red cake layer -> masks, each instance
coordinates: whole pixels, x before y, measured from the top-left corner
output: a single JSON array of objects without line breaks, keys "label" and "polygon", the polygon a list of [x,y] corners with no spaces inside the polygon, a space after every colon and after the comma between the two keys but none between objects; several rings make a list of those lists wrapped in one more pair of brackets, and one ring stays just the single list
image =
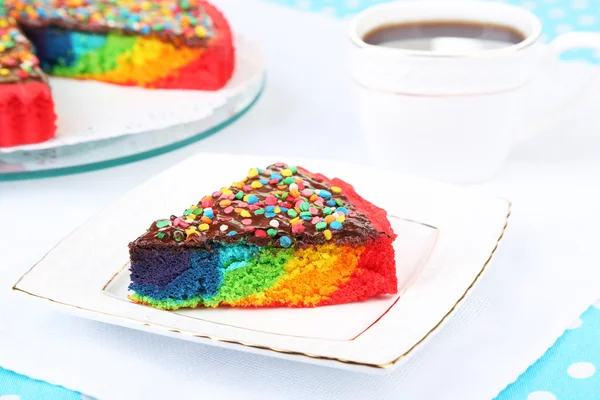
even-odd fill
[{"label": "red cake layer", "polygon": [[323,176],[330,185],[342,188],[343,192],[358,211],[368,216],[372,224],[378,231],[383,232],[376,241],[369,244],[361,256],[359,263],[350,279],[345,283],[325,302],[319,305],[331,305],[363,300],[383,293],[396,294],[398,290],[393,242],[397,235],[393,231],[385,210],[374,205],[366,200],[356,192],[353,186],[337,178],[329,180]]},{"label": "red cake layer", "polygon": [[[332,305],[364,300],[382,293],[394,294],[398,292],[394,249],[393,242],[397,236],[393,231],[385,210],[371,203],[358,194],[352,185],[338,178],[330,179],[320,173],[316,175],[331,186],[338,186],[351,203],[355,206],[358,211],[368,216],[373,227],[382,233],[376,240],[368,245],[363,253],[351,279],[344,283],[328,300],[318,305]],[[309,172],[303,169],[305,173]]]},{"label": "red cake layer", "polygon": [[392,241],[396,236],[387,217],[387,211],[373,204],[366,200],[356,192],[353,186],[335,177],[333,180],[325,180],[332,186],[337,186],[343,189],[343,192],[351,203],[355,206],[358,211],[368,216],[374,228],[381,232],[385,232],[392,237]]},{"label": "red cake layer", "polygon": [[54,106],[49,87],[46,83],[39,81],[0,85],[0,147],[4,147],[43,142],[50,139],[54,136],[56,128],[55,124],[56,116],[54,112]]},{"label": "red cake layer", "polygon": [[343,193],[347,198],[356,208],[360,212],[367,215],[374,228],[380,232],[384,232],[391,236],[393,240],[397,235],[395,234],[387,217],[387,212],[383,209],[371,203],[358,194],[352,185],[338,178],[331,179],[321,174],[314,174],[301,167],[297,168],[304,173],[312,177],[318,178],[325,182],[331,186],[336,186],[341,188]]},{"label": "red cake layer", "polygon": [[175,71],[168,77],[156,81],[152,86],[158,88],[182,89],[215,90],[221,89],[229,80],[233,74],[235,63],[235,49],[233,43],[233,36],[229,25],[227,21],[220,11],[210,4],[206,2],[200,2],[205,11],[211,18],[214,26],[217,33],[215,38],[210,41],[209,45],[200,57],[193,62]]},{"label": "red cake layer", "polygon": [[339,304],[365,300],[380,294],[395,294],[398,292],[397,285],[397,280],[395,268],[395,256],[391,238],[381,235],[377,240],[368,245],[360,258],[360,261],[350,279],[344,283],[326,300],[320,303],[319,306]]}]

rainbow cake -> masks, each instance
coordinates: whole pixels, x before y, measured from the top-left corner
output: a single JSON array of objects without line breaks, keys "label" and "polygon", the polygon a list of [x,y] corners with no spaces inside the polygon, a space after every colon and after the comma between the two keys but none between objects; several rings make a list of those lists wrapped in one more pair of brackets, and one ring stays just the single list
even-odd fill
[{"label": "rainbow cake", "polygon": [[122,85],[170,89],[215,90],[222,88],[232,76],[234,68],[234,50],[232,33],[226,20],[216,8],[203,0],[164,0],[158,1],[134,0],[0,0],[0,147],[39,142],[50,139],[55,133],[55,116],[51,93],[46,79],[47,75],[79,79],[88,79]]},{"label": "rainbow cake", "polygon": [[129,244],[132,300],[138,303],[162,309],[172,310],[184,307],[313,307],[365,300],[373,296],[398,293],[393,243],[395,236],[385,211],[362,198],[351,185],[339,179],[330,179],[320,174],[314,174],[302,168],[278,163],[264,169],[252,168],[244,179],[204,197],[181,215],[155,221],[144,234]]}]

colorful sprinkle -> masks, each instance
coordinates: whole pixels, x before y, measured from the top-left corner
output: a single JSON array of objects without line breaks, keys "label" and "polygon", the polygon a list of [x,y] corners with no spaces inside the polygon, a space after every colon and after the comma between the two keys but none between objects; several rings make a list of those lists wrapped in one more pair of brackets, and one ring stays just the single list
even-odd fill
[{"label": "colorful sprinkle", "polygon": [[208,231],[210,228],[211,227],[207,224],[205,223],[198,225],[198,229],[201,231]]},{"label": "colorful sprinkle", "polygon": [[280,224],[279,223],[277,220],[271,220],[269,223],[270,226],[274,228],[278,228]]},{"label": "colorful sprinkle", "polygon": [[243,218],[247,218],[251,217],[251,215],[248,210],[243,210],[240,212],[240,216],[245,217]]},{"label": "colorful sprinkle", "polygon": [[176,230],[175,232],[174,230],[173,236],[175,240],[175,241],[179,242],[185,239],[185,234],[184,232],[180,230]]},{"label": "colorful sprinkle", "polygon": [[230,228],[227,225],[223,224],[220,227],[220,231],[223,232],[227,231]]},{"label": "colorful sprinkle", "polygon": [[185,232],[188,237],[192,235],[199,235],[199,234],[196,227],[194,226],[192,226],[185,230]]},{"label": "colorful sprinkle", "polygon": [[332,229],[337,230],[342,229],[343,225],[342,223],[336,220],[336,221],[331,222],[330,227]]},{"label": "colorful sprinkle", "polygon": [[288,248],[290,247],[292,243],[291,239],[287,236],[282,236],[280,239],[280,245],[284,248]]},{"label": "colorful sprinkle", "polygon": [[254,233],[256,237],[262,238],[267,237],[267,232],[261,229],[259,229],[254,232]]},{"label": "colorful sprinkle", "polygon": [[253,195],[249,195],[247,200],[248,204],[254,204],[258,202],[259,200],[259,198],[255,195],[251,194]]},{"label": "colorful sprinkle", "polygon": [[156,225],[157,228],[161,228],[166,227],[170,225],[170,222],[167,220],[159,220],[161,221],[157,221],[155,225]]},{"label": "colorful sprinkle", "polygon": [[327,230],[323,230],[325,231],[323,232],[326,240],[331,240],[332,238],[332,233],[329,229],[325,229]]},{"label": "colorful sprinkle", "polygon": [[268,195],[266,199],[265,200],[265,204],[270,205],[268,206],[273,206],[277,204],[278,202],[277,198],[273,195]]},{"label": "colorful sprinkle", "polygon": [[247,174],[248,178],[253,178],[258,176],[259,172],[258,173],[258,168],[251,168]]},{"label": "colorful sprinkle", "polygon": [[325,199],[327,199],[331,198],[332,194],[329,191],[325,190],[321,190],[319,194],[319,196]]},{"label": "colorful sprinkle", "polygon": [[338,207],[336,210],[336,212],[343,213],[345,215],[346,215],[348,214],[348,210],[344,207]]}]

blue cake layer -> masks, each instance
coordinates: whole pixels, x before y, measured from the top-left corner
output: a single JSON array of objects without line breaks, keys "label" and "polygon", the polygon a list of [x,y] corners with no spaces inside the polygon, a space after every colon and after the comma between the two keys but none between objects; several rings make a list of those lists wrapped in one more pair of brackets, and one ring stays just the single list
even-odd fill
[{"label": "blue cake layer", "polygon": [[258,246],[243,244],[234,245],[215,245],[211,250],[204,250],[181,248],[159,249],[138,249],[132,252],[131,283],[129,288],[139,295],[161,300],[185,300],[195,297],[209,298],[215,295],[223,282],[224,273],[244,267],[249,259],[256,255],[259,250]]}]

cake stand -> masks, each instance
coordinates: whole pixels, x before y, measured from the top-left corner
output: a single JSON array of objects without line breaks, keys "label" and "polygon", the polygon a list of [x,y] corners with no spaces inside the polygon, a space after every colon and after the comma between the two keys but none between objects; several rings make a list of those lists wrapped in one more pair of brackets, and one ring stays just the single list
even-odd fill
[{"label": "cake stand", "polygon": [[193,143],[218,132],[239,118],[254,105],[262,93],[266,80],[264,56],[256,44],[238,35],[236,39],[236,70],[232,79],[224,89],[214,92],[171,90],[152,90],[114,85],[96,82],[54,78],[50,80],[56,108],[58,129],[56,138],[39,144],[0,148],[0,181],[49,177],[88,171],[120,165],[159,155]]}]

